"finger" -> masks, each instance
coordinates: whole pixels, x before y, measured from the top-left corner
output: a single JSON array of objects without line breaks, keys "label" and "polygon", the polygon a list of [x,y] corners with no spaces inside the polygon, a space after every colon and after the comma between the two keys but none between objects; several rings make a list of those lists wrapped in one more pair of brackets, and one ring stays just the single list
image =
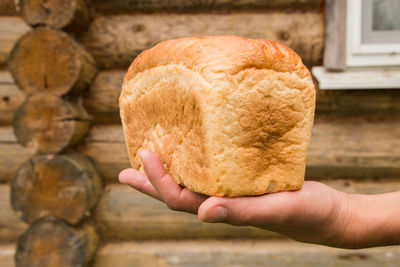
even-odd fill
[{"label": "finger", "polygon": [[267,226],[282,225],[283,222],[287,222],[294,213],[297,206],[291,194],[295,192],[283,192],[281,193],[252,197],[226,198],[212,197],[207,200],[199,207],[198,216],[201,221],[208,222],[224,222],[235,225]]},{"label": "finger", "polygon": [[167,205],[167,206],[173,210],[183,211],[192,213],[197,214],[198,208],[208,197],[194,192],[193,192],[186,188],[183,188],[176,183],[173,179],[166,171],[163,166],[161,161],[158,156],[154,153],[148,150],[142,150],[139,154],[142,160],[143,166],[149,180],[157,191],[158,191],[161,197]]},{"label": "finger", "polygon": [[121,183],[126,184],[131,186],[137,190],[148,195],[161,201],[163,200],[158,192],[150,182],[147,177],[146,175],[141,172],[131,168],[124,170],[120,172],[119,177],[120,184]]}]

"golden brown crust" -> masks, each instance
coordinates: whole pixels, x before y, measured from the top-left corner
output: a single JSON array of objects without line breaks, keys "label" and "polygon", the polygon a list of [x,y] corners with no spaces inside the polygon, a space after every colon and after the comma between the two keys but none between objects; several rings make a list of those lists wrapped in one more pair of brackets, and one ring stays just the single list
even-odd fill
[{"label": "golden brown crust", "polygon": [[298,55],[288,48],[273,41],[248,39],[234,36],[222,36],[218,37],[194,37],[165,41],[142,53],[134,60],[125,77],[120,100],[121,116],[129,155],[133,168],[140,168],[137,153],[140,148],[149,148],[159,154],[169,171],[176,181],[194,191],[210,195],[234,197],[232,196],[254,195],[285,190],[292,190],[300,188],[304,179],[305,155],[312,128],[315,104],[315,94],[311,76]]},{"label": "golden brown crust", "polygon": [[265,39],[250,39],[242,37],[232,36],[213,36],[205,37],[195,36],[193,37],[183,38],[164,41],[151,48],[144,51],[136,57],[129,68],[124,80],[125,81],[132,79],[136,74],[150,68],[172,64],[181,64],[192,70],[199,72],[206,78],[214,79],[215,77],[208,77],[208,73],[221,73],[234,74],[246,69],[252,68],[259,69],[270,69],[280,72],[294,72],[301,78],[308,76],[309,72],[303,64],[300,57],[291,49],[283,45],[273,41]]}]

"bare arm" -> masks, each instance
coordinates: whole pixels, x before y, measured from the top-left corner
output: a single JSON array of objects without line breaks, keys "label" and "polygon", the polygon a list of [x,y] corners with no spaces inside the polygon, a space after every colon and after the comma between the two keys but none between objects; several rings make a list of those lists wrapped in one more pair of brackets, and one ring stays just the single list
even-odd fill
[{"label": "bare arm", "polygon": [[195,193],[185,188],[180,187],[164,169],[160,160],[157,155],[147,150],[142,150],[141,155],[146,175],[133,169],[127,169],[121,172],[119,178],[120,182],[130,185],[140,191],[166,203],[171,209],[196,214],[202,222],[223,222],[235,225],[249,225],[280,233],[299,241],[343,248],[358,248],[376,246],[400,244],[400,192],[377,195],[354,195],[341,192],[318,182],[305,182],[301,190],[290,192],[285,192],[253,197],[228,198],[210,197]]}]

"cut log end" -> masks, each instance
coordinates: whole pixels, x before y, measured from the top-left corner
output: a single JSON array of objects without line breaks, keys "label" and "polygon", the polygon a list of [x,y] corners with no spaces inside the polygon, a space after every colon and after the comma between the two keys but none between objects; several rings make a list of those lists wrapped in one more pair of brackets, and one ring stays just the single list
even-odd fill
[{"label": "cut log end", "polygon": [[98,245],[98,237],[95,231],[91,226],[85,225],[79,228],[73,228],[62,221],[51,217],[45,217],[32,224],[28,229],[20,238],[18,242],[15,258],[17,266],[22,267],[28,266],[31,267],[48,267],[59,266],[70,267],[86,266],[91,259]]},{"label": "cut log end", "polygon": [[9,68],[16,82],[21,90],[28,95],[39,92],[50,92],[56,95],[63,95],[70,92],[81,93],[91,82],[97,72],[93,58],[86,52],[82,46],[77,43],[65,33],[44,27],[40,27],[25,34],[15,45],[10,55],[9,62]]},{"label": "cut log end", "polygon": [[37,94],[26,99],[16,113],[14,120],[14,132],[19,142],[30,150],[32,154],[39,153],[56,153],[61,151],[71,145],[77,144],[88,130],[90,121],[87,113],[79,104],[67,102],[56,96],[48,94]]},{"label": "cut log end", "polygon": [[91,18],[91,14],[85,0],[20,0],[19,4],[21,11],[21,15],[27,23],[33,26],[42,25],[46,25],[58,29],[67,29],[72,28],[77,29],[79,26],[83,31],[87,26]]},{"label": "cut log end", "polygon": [[11,205],[24,221],[31,223],[37,219],[44,216],[51,215],[64,220],[72,224],[75,224],[82,220],[88,213],[96,202],[101,191],[101,181],[94,167],[88,159],[81,155],[77,154],[72,154],[68,155],[44,155],[36,156],[23,163],[17,171],[11,182]]}]

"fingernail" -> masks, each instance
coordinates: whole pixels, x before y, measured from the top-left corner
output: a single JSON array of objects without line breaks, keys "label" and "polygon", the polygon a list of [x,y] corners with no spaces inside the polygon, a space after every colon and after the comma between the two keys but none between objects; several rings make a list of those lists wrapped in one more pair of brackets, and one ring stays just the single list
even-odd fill
[{"label": "fingernail", "polygon": [[227,215],[227,210],[226,208],[221,206],[217,206],[210,211],[208,216],[207,216],[205,221],[208,222],[221,222],[225,220]]},{"label": "fingernail", "polygon": [[144,149],[141,149],[139,152],[139,156],[142,162],[143,162],[144,153]]},{"label": "fingernail", "polygon": [[120,183],[123,184],[142,183],[146,181],[139,172],[138,170],[130,169],[128,173],[121,172],[118,178]]}]

